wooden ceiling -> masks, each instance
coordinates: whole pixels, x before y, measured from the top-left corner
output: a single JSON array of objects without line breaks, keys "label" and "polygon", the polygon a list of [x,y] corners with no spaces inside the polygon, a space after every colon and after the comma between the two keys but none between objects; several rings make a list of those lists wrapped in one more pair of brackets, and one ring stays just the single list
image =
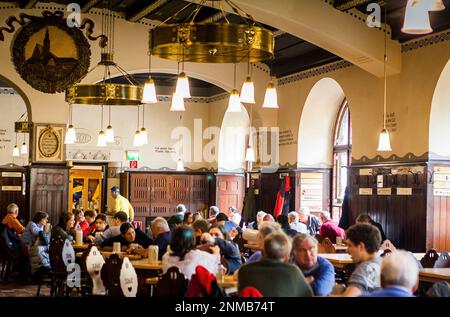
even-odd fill
[{"label": "wooden ceiling", "polygon": [[[274,31],[276,36],[275,51],[275,59],[265,62],[272,67],[272,74],[278,77],[284,76],[340,60],[341,58],[327,51],[301,39],[270,27],[266,26]],[[92,8],[101,8],[110,6],[113,10],[122,14],[131,22],[137,22],[144,18],[160,21],[168,19],[191,2],[180,0],[81,0],[75,2],[79,3],[83,12],[87,12]],[[407,0],[334,0],[334,8],[350,14],[356,10],[363,14],[367,14],[366,9],[369,3],[376,2],[383,6],[387,3],[387,20],[393,31],[393,39],[401,43],[421,36],[414,36],[402,33],[401,29]],[[436,33],[450,28],[450,0],[443,0],[447,9],[443,11],[430,13],[432,25]],[[216,8],[205,7],[197,14],[196,21],[209,21],[220,22],[224,21],[222,13]],[[169,22],[177,23],[190,15],[196,6],[192,4]],[[22,0],[10,1],[0,0],[2,2],[14,2],[22,8],[33,8],[38,1]],[[227,19],[234,23],[239,23],[243,20],[237,15],[227,13]],[[55,2],[61,4],[73,3],[73,0],[65,0],[53,1],[43,0],[39,2]]]}]

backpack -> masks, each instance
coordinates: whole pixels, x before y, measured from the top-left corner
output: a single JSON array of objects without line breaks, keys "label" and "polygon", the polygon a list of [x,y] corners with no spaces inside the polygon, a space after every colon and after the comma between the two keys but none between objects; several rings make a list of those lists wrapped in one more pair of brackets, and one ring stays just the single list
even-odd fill
[{"label": "backpack", "polygon": [[0,226],[0,238],[4,247],[8,253],[19,256],[21,253],[21,241],[19,237],[8,228],[8,227],[1,223]]}]

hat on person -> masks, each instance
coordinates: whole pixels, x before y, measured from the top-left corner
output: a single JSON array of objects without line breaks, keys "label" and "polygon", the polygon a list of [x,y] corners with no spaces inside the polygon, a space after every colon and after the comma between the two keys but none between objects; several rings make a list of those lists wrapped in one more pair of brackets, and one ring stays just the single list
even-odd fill
[{"label": "hat on person", "polygon": [[120,192],[120,188],[117,186],[113,186],[112,188],[111,186],[111,191],[114,192],[120,193],[118,192]]}]

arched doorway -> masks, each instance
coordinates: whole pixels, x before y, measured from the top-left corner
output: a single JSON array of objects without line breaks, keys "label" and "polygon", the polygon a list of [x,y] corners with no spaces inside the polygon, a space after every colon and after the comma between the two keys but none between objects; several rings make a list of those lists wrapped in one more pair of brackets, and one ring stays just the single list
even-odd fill
[{"label": "arched doorway", "polygon": [[[341,106],[345,103],[345,94],[338,82],[331,78],[325,78],[318,81],[312,88],[306,100],[302,113],[299,125],[297,163],[298,173],[297,171],[296,207],[309,207],[312,212],[318,212],[324,210],[331,211],[334,204],[333,198],[331,194],[336,186],[332,176],[335,163],[336,149],[336,130],[340,130],[335,126],[343,122],[338,118],[344,118]],[[340,171],[347,166],[340,166],[335,168]],[[333,214],[335,219],[339,217],[339,212]],[[349,156],[347,152],[346,161],[348,166]],[[341,161],[346,157],[340,156]]]}]

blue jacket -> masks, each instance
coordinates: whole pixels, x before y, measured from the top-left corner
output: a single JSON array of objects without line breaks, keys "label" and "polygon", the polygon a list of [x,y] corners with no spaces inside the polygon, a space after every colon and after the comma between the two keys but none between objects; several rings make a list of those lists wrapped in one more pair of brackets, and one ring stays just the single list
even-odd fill
[{"label": "blue jacket", "polygon": [[387,287],[380,289],[369,294],[366,294],[362,296],[364,297],[414,297],[414,295],[409,291],[404,288],[396,286],[387,286]]},{"label": "blue jacket", "polygon": [[326,296],[331,294],[333,287],[335,283],[335,273],[333,265],[326,259],[322,257],[318,256],[317,259],[317,263],[311,270],[307,271],[303,271],[304,277],[314,276],[314,281],[310,285],[312,288],[315,296]]},{"label": "blue jacket", "polygon": [[154,244],[157,245],[159,250],[158,255],[158,259],[161,260],[163,255],[166,253],[167,249],[167,247],[170,243],[171,237],[171,232],[169,231],[158,235],[158,237],[154,240]]},{"label": "blue jacket", "polygon": [[238,246],[234,243],[218,238],[215,239],[215,243],[218,247],[219,245],[221,255],[224,257],[227,262],[229,271],[230,272],[227,273],[232,274],[240,267],[242,263],[240,253]]}]

